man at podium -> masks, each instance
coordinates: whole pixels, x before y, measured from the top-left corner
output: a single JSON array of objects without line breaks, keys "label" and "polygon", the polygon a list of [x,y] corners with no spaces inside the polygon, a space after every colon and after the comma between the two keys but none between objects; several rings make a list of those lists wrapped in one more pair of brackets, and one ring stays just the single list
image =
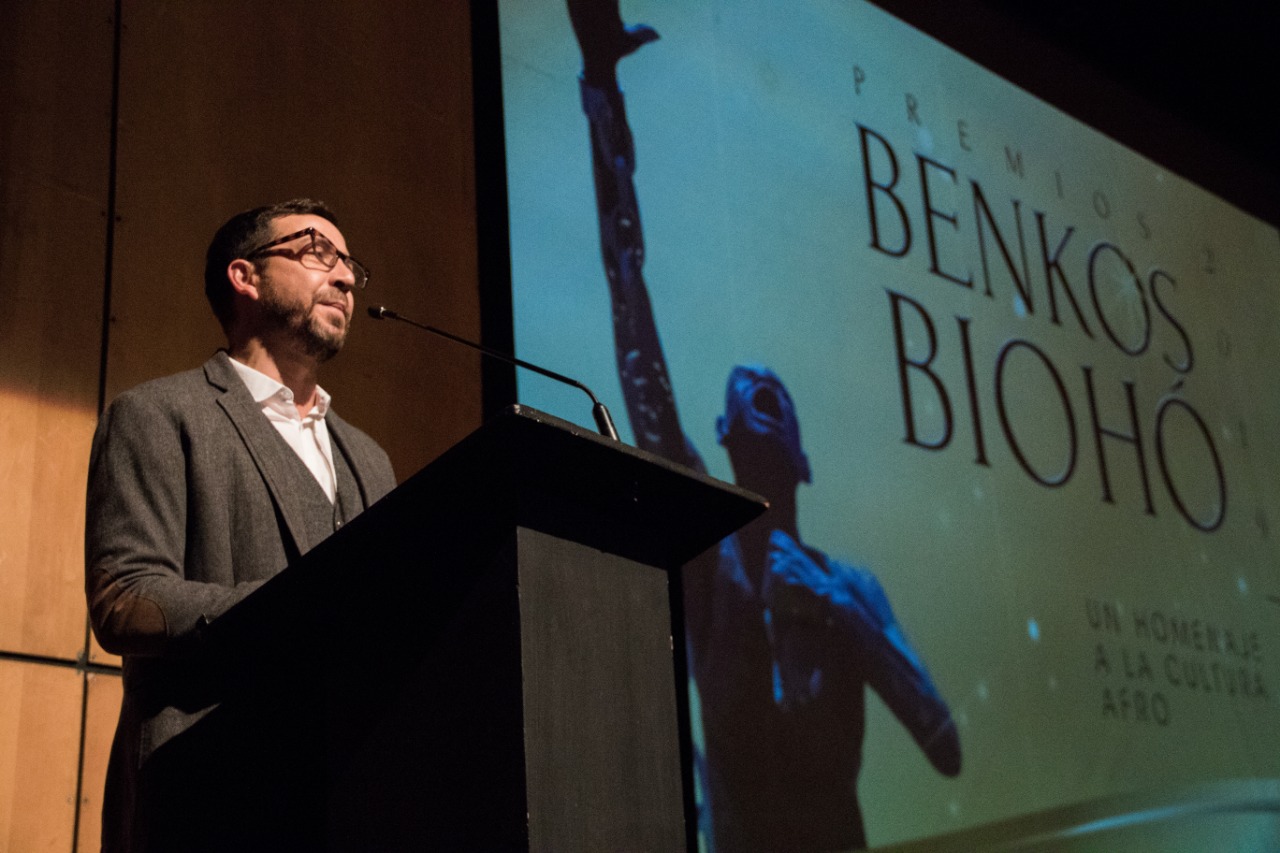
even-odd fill
[{"label": "man at podium", "polygon": [[[86,591],[92,629],[105,650],[123,655],[124,700],[109,763],[103,821],[103,851],[182,849],[183,820],[169,807],[181,793],[169,789],[148,762],[217,705],[213,693],[192,670],[189,657],[205,626],[392,489],[396,485],[388,456],[371,438],[338,416],[319,380],[320,367],[342,349],[354,309],[354,291],[366,285],[370,272],[351,255],[333,214],[318,201],[297,199],[236,214],[216,232],[207,252],[204,289],[228,343],[199,368],[145,383],[119,396],[103,414],[93,441],[87,497],[86,540]],[[235,780],[207,779],[209,792]]]}]

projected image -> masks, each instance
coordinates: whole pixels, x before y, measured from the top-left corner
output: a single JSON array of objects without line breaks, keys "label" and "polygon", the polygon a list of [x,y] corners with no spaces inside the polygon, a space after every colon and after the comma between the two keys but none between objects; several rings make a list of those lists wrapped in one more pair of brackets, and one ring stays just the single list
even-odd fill
[{"label": "projected image", "polygon": [[[955,833],[987,833],[978,850],[1058,831],[1121,825],[1137,794],[1160,815],[1169,804],[1202,803],[1206,784],[1247,810],[1262,779],[1280,814],[1280,558],[1273,539],[1280,514],[1280,243],[1275,230],[1010,84],[864,0],[568,0],[552,3],[499,0],[513,317],[517,353],[586,382],[618,413],[622,440],[767,496],[771,511],[686,570],[684,594],[701,837],[706,850],[818,850],[890,845]],[[520,402],[591,427],[578,393],[521,375]]]},{"label": "projected image", "polygon": [[[686,628],[691,672],[702,704],[698,765],[703,794],[701,826],[713,849],[816,851],[865,847],[866,839],[857,794],[865,716],[864,684],[874,689],[908,730],[939,772],[952,777],[960,772],[960,742],[948,709],[895,617],[878,579],[869,570],[841,563],[800,540],[795,490],[811,478],[794,403],[780,378],[766,366],[744,365],[732,369],[716,432],[730,459],[736,482],[769,498],[770,511],[685,571]],[[650,26],[623,26],[616,0],[569,0],[568,6],[582,55],[581,95],[589,126],[601,246],[611,301],[618,375],[638,447],[702,471],[702,460],[682,428],[642,270],[645,253],[639,205],[633,180],[635,145],[616,75],[618,61],[659,36]]]}]

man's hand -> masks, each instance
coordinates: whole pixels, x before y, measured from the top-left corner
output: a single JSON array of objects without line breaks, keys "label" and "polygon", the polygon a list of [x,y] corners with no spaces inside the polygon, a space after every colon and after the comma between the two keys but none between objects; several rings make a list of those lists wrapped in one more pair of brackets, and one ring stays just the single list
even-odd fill
[{"label": "man's hand", "polygon": [[761,593],[765,607],[764,616],[766,632],[773,650],[773,682],[775,703],[789,709],[805,705],[821,694],[833,654],[838,657],[851,653],[837,628],[836,610],[849,607],[850,594],[843,588],[843,580],[830,572],[786,533],[775,529],[771,534]]},{"label": "man's hand", "polygon": [[782,530],[772,531],[762,591],[765,608],[766,629],[774,649],[775,669],[774,675],[775,701],[786,706],[805,704],[818,696],[834,662],[863,669],[865,664],[892,648],[894,653],[908,659],[913,667],[919,662],[904,640],[880,583],[871,572],[858,567],[835,564],[835,571],[822,563]]},{"label": "man's hand", "polygon": [[961,762],[958,734],[948,708],[932,682],[921,659],[904,634],[875,575],[866,569],[833,562],[823,565],[788,535],[775,529],[772,534],[762,593],[765,605],[766,630],[774,651],[774,700],[786,708],[801,705],[820,696],[824,680],[854,672],[879,694],[896,717],[902,722],[937,769],[949,777],[959,773]]},{"label": "man's hand", "polygon": [[880,584],[872,573],[859,567],[840,565],[838,571],[831,571],[782,530],[773,530],[770,537],[770,547],[762,592],[766,605],[777,614],[802,623],[831,626],[838,622],[879,634],[895,622],[891,608]]},{"label": "man's hand", "polygon": [[617,62],[643,45],[659,38],[659,34],[652,28],[643,24],[626,26],[622,23],[617,0],[567,0],[570,17],[583,57],[583,80],[594,87],[616,85],[615,71]]}]

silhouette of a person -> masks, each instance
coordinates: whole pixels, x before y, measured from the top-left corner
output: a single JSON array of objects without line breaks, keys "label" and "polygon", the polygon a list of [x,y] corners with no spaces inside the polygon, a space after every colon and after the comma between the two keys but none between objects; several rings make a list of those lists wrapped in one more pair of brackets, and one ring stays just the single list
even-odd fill
[{"label": "silhouette of a person", "polygon": [[[815,851],[866,846],[857,792],[865,718],[864,684],[877,691],[941,774],[956,775],[960,768],[960,742],[949,711],[894,616],[880,583],[870,571],[838,562],[802,542],[797,526],[796,491],[811,476],[793,401],[780,379],[765,366],[734,367],[716,432],[729,457],[737,484],[768,497],[771,509],[683,573],[689,667],[701,701],[702,742],[698,762],[703,791],[701,827],[716,851]],[[568,0],[569,15],[583,55],[581,95],[589,126],[603,260],[611,296],[617,367],[637,446],[702,471],[702,460],[682,430],[642,271],[644,246],[634,181],[635,153],[615,70],[618,60],[659,36],[650,26],[623,26],[616,0]]]}]

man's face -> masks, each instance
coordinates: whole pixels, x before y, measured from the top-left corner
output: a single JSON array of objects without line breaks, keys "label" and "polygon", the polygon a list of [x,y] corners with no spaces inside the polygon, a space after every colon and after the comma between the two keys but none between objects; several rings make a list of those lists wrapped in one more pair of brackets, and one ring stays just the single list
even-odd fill
[{"label": "man's face", "polygon": [[[738,484],[770,496],[770,492],[759,487],[765,482],[774,482],[773,488],[793,488],[799,482],[809,482],[811,478],[809,463],[801,445],[799,423],[792,400],[780,378],[769,368],[759,365],[739,365],[731,371],[726,392],[726,412],[717,421],[717,432],[720,442],[729,451]],[[750,486],[744,477],[757,485]]]},{"label": "man's face", "polygon": [[[324,361],[336,354],[344,343],[354,308],[352,289],[355,280],[351,270],[340,259],[330,271],[307,253],[312,244],[310,236],[303,235],[280,246],[259,260],[259,305],[267,322],[285,333],[309,355]],[[308,214],[292,214],[272,220],[272,239],[311,227],[317,230],[317,239],[326,239],[345,255],[347,248],[344,237],[334,224],[321,217]]]}]

